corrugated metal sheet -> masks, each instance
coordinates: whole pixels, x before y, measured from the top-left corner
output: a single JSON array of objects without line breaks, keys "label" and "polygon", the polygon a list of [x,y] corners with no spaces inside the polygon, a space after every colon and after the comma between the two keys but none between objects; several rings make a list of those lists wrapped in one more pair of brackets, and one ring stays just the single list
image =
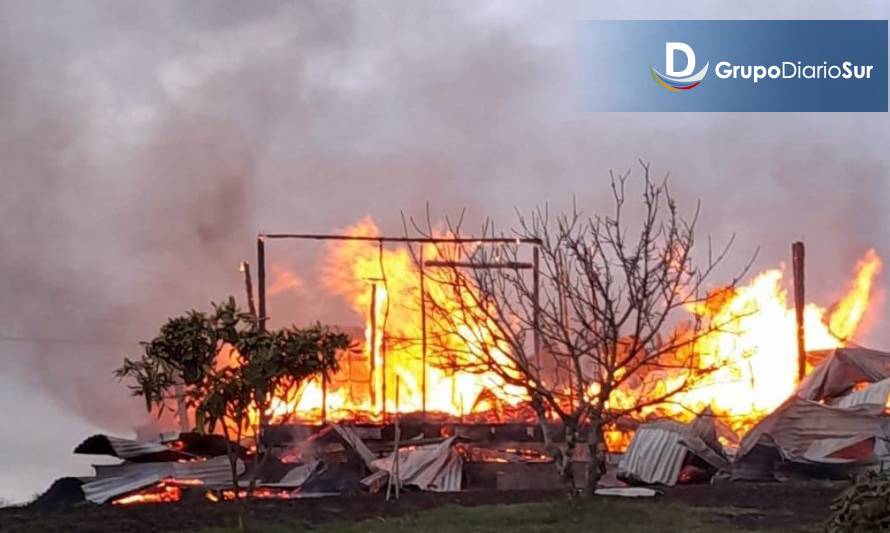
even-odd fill
[{"label": "corrugated metal sheet", "polygon": [[109,455],[128,460],[150,462],[174,461],[178,459],[187,459],[193,455],[173,450],[159,442],[145,441],[139,441],[98,434],[88,438],[74,449],[74,453],[93,455]]},{"label": "corrugated metal sheet", "polygon": [[852,392],[836,400],[833,405],[837,407],[852,407],[860,405],[876,405],[885,406],[890,395],[890,378],[871,384],[864,389],[859,391]]},{"label": "corrugated metal sheet", "polygon": [[374,460],[376,459],[376,455],[367,447],[353,428],[335,423],[332,427],[343,440],[358,453],[369,468]]},{"label": "corrugated metal sheet", "polygon": [[632,477],[646,483],[669,485],[676,484],[688,450],[680,443],[684,435],[679,432],[657,427],[650,427],[645,425],[638,428],[627,451],[621,460],[618,467],[620,475]]},{"label": "corrugated metal sheet", "polygon": [[[303,485],[322,463],[317,460],[298,466],[288,472],[277,482],[258,482],[256,487],[282,488],[287,489],[296,489]],[[248,486],[250,482],[246,480],[238,484],[242,486]]]},{"label": "corrugated metal sheet", "polygon": [[428,486],[428,490],[439,492],[456,492],[462,489],[463,457],[453,449],[450,452],[449,459]]},{"label": "corrugated metal sheet", "polygon": [[[861,435],[858,435],[846,438],[838,438],[815,440],[807,449],[802,458],[809,461],[824,463],[848,463],[867,460],[875,456],[875,439],[871,437],[865,437]],[[858,456],[839,458],[832,458],[831,455],[857,445]]]},{"label": "corrugated metal sheet", "polygon": [[[402,485],[416,486],[423,490],[442,492],[460,491],[462,482],[463,461],[460,455],[452,448],[454,436],[438,444],[399,450],[398,457],[399,480]],[[394,455],[375,460],[372,464],[375,468],[386,471],[392,475],[394,468]]]},{"label": "corrugated metal sheet", "polygon": [[[86,499],[95,503],[102,503],[124,494],[147,487],[164,479],[199,480],[208,486],[229,486],[231,482],[231,469],[227,457],[223,456],[203,461],[153,463],[125,463],[118,465],[94,465],[99,478],[82,486]],[[238,460],[236,470],[239,475],[243,473],[245,469],[243,462]]]},{"label": "corrugated metal sheet", "polygon": [[152,485],[160,481],[166,477],[163,473],[153,472],[135,473],[123,476],[103,478],[85,484],[81,487],[84,493],[86,500],[99,504],[104,503],[120,495],[126,494]]},{"label": "corrugated metal sheet", "polygon": [[[125,462],[117,465],[93,465],[98,478],[116,477],[154,473],[160,473],[168,477],[173,477],[179,479],[202,479],[208,484],[220,481],[228,483],[231,479],[231,472],[228,457],[222,456],[202,461],[172,462],[136,463]],[[239,459],[237,463],[237,470],[240,475],[245,469],[243,462]]]},{"label": "corrugated metal sheet", "polygon": [[169,451],[168,447],[160,443],[150,442],[142,442],[128,439],[106,436],[111,446],[119,457],[126,459],[156,453],[161,453]]},{"label": "corrugated metal sheet", "polygon": [[[886,444],[880,435],[870,436],[861,434],[838,438],[827,438],[814,441],[804,453],[803,458],[810,461],[829,463],[839,463],[871,460],[886,455]],[[885,406],[890,395],[890,378],[871,384],[861,390],[852,392],[831,402],[834,407],[847,408],[852,408],[860,406]],[[832,458],[831,455],[859,444],[858,454],[842,458]],[[862,446],[866,440],[874,442],[874,446]]]}]

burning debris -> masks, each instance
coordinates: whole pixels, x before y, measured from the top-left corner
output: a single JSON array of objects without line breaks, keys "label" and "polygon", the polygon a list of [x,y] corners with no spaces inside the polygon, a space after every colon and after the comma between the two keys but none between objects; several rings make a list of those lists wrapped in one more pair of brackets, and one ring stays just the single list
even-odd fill
[{"label": "burning debris", "polygon": [[[115,505],[180,501],[186,491],[201,491],[209,501],[235,499],[237,493],[232,489],[230,464],[225,454],[212,456],[175,451],[171,448],[181,443],[180,439],[152,442],[143,442],[98,435],[90,438],[76,448],[76,453],[102,454],[126,458],[124,462],[114,465],[95,465],[95,478],[83,480],[81,487],[85,500],[99,504],[109,502]],[[239,477],[237,497],[246,497],[254,479],[251,496],[262,499],[284,499],[329,496],[366,490],[361,483],[375,476],[385,478],[390,475],[394,459],[373,453],[361,439],[354,428],[331,424],[295,446],[304,459],[294,463],[261,463],[252,452],[244,452],[244,461],[238,460],[235,474]],[[434,445],[416,445],[409,441],[404,448],[398,449],[401,486],[412,486],[424,490],[453,491],[461,489],[461,457],[453,446],[455,436]],[[170,453],[166,461],[159,460],[163,449]],[[252,469],[266,467],[255,477]],[[206,439],[216,439],[212,434]]]},{"label": "burning debris", "polygon": [[679,481],[681,469],[693,456],[705,462],[719,478],[738,480],[781,480],[791,476],[826,478],[843,478],[866,469],[881,469],[890,459],[890,412],[890,353],[858,348],[841,348],[813,356],[824,360],[778,408],[754,425],[743,437],[739,445],[725,448],[732,456],[732,461],[717,442],[713,430],[706,432],[670,420],[641,425],[619,467],[619,473],[642,482],[672,485]]},{"label": "burning debris", "polygon": [[[74,453],[89,454],[105,454],[117,457],[125,457],[125,462],[114,465],[94,465],[95,477],[81,486],[85,499],[94,503],[109,502],[120,505],[139,503],[180,501],[183,487],[221,487],[230,483],[231,475],[230,464],[225,454],[214,456],[177,451],[173,448],[181,447],[182,441],[178,439],[162,442],[142,442],[97,435],[88,439],[76,448]],[[237,475],[243,474],[245,470],[244,462],[239,459],[235,467]],[[113,443],[110,453],[104,452],[103,442]],[[205,437],[210,441],[216,441],[218,437],[211,435]],[[159,452],[161,448],[166,449],[168,453]]]},{"label": "burning debris", "polygon": [[887,445],[890,434],[890,420],[888,416],[890,367],[890,354],[862,348],[842,348],[821,355],[825,359],[798,387],[787,401],[751,429],[742,440],[734,466],[733,476],[741,479],[780,476],[785,474],[782,470],[795,470],[822,477],[838,477],[863,468],[878,467],[890,459],[890,449]]},{"label": "burning debris", "polygon": [[[507,386],[497,373],[437,365],[433,353],[425,354],[422,339],[447,339],[451,333],[442,329],[452,323],[423,318],[421,310],[421,278],[425,278],[424,301],[445,301],[448,291],[431,280],[431,272],[423,273],[407,248],[382,248],[374,238],[379,234],[373,222],[367,219],[347,229],[351,239],[329,242],[323,268],[324,285],[334,294],[343,296],[366,322],[360,351],[343,355],[343,365],[329,380],[311,379],[298,391],[281,391],[272,410],[278,415],[290,414],[300,422],[347,421],[385,422],[396,410],[402,414],[423,413],[428,417],[478,422],[536,421],[527,392]],[[634,417],[641,421],[664,417],[690,423],[695,414],[707,408],[739,437],[785,401],[795,388],[798,373],[794,311],[782,286],[783,270],[773,268],[755,276],[751,282],[725,291],[714,291],[703,301],[687,307],[692,319],[722,325],[694,341],[700,367],[716,369],[689,389],[677,393],[670,402],[657,402],[642,408]],[[872,249],[861,258],[847,294],[831,310],[809,303],[804,310],[807,352],[843,347],[845,340],[854,337],[868,309],[873,281],[881,267],[881,261]],[[608,403],[618,409],[632,406],[648,395],[655,396],[688,378],[689,368],[655,370],[646,381],[632,382],[612,392]],[[611,451],[624,451],[633,433],[614,426],[605,429],[605,438]],[[489,325],[467,322],[464,327],[479,336]],[[424,244],[425,257],[437,257],[436,247]],[[456,308],[452,311],[469,321],[466,311]],[[400,380],[398,409],[396,405],[396,380]],[[454,346],[453,351],[459,353],[467,348]],[[447,350],[447,346],[436,345],[437,351]],[[551,379],[566,379],[555,374]]]},{"label": "burning debris", "polygon": [[[720,260],[696,267],[690,258],[693,227],[657,210],[673,203],[664,184],[651,182],[645,165],[644,225],[670,227],[671,231],[642,232],[643,259],[624,248],[606,250],[619,228],[615,220],[578,226],[579,214],[560,220],[559,247],[538,236],[552,230],[538,211],[518,239],[486,234],[485,238],[462,237],[458,226],[404,238],[382,238],[371,220],[362,221],[345,235],[261,235],[257,241],[261,279],[258,306],[254,302],[249,268],[243,264],[250,312],[240,310],[233,298],[207,314],[194,311],[168,321],[138,360],[127,359],[117,375],[134,380],[133,390],[160,414],[175,400],[180,427],[197,429],[152,443],[98,435],[88,439],[75,451],[121,457],[123,464],[96,467],[96,476],[81,487],[88,502],[120,504],[177,501],[196,491],[211,502],[242,498],[288,499],[400,489],[446,492],[474,488],[582,487],[591,494],[609,466],[611,485],[701,482],[723,479],[781,479],[790,469],[815,475],[879,465],[888,455],[885,413],[890,391],[890,354],[846,346],[863,322],[882,260],[871,250],[860,261],[847,294],[829,310],[797,299],[797,314],[788,304],[780,269],[764,271],[749,281],[705,291],[702,282]],[[265,241],[280,239],[326,240],[323,286],[344,298],[365,321],[364,332],[355,337],[324,325],[269,330],[265,278]],[[603,279],[624,279],[624,289],[604,288],[600,270],[585,272],[584,264],[613,270]],[[622,206],[624,176],[616,183],[616,205]],[[307,279],[278,268],[275,279]],[[618,263],[602,259],[617,253]]]},{"label": "burning debris", "polygon": [[[386,457],[376,460],[372,463],[374,468],[398,479],[394,481],[402,486],[411,486],[424,490],[439,492],[453,492],[461,490],[463,461],[459,452],[454,449],[455,437],[450,437],[440,443],[402,448]],[[373,483],[366,481],[366,485],[370,486]]]},{"label": "burning debris", "polygon": [[[890,460],[890,397],[890,354],[856,347],[811,354],[822,362],[780,407],[754,425],[737,444],[725,445],[735,434],[707,409],[690,423],[665,419],[641,424],[617,465],[618,478],[628,483],[668,485],[724,479],[784,479],[791,473],[813,477],[832,477],[875,468]],[[551,463],[529,425],[461,425],[414,423],[408,418],[404,441],[392,442],[392,425],[351,426],[333,423],[324,427],[298,425],[270,427],[269,438],[276,442],[277,458],[257,476],[252,497],[282,499],[328,496],[361,491],[378,492],[389,482],[421,490],[449,492],[465,489],[478,477],[464,474],[476,464],[529,467],[537,463]],[[229,464],[216,435],[183,434],[161,442],[142,442],[99,435],[91,437],[76,448],[77,453],[106,454],[125,459],[120,465],[96,465],[96,476],[81,486],[86,501],[119,505],[180,501],[185,491],[201,491],[210,502],[236,498],[231,486]],[[252,470],[260,465],[253,451],[241,448],[245,461],[238,460],[238,497],[247,497]],[[424,432],[434,431],[450,437],[427,437]],[[305,439],[293,438],[299,433],[308,434]],[[541,487],[540,478],[531,485]]]},{"label": "burning debris", "polygon": [[643,424],[636,431],[633,439],[627,451],[622,457],[618,465],[618,478],[631,483],[673,485],[682,479],[688,482],[697,477],[709,480],[715,472],[729,470],[729,459],[717,438],[717,423],[708,409],[696,418],[692,425],[670,420],[665,420]]},{"label": "burning debris", "polygon": [[[534,465],[541,464],[554,471],[536,432],[524,424],[502,425],[469,424],[461,425],[419,423],[410,419],[403,423],[405,437],[395,449],[391,425],[351,426],[333,423],[324,427],[296,425],[268,428],[276,459],[261,463],[252,449],[240,448],[243,459],[237,462],[238,490],[232,489],[230,465],[216,435],[180,434],[153,443],[98,435],[89,438],[76,448],[76,453],[105,454],[125,459],[118,465],[95,465],[95,478],[84,480],[81,489],[87,502],[123,505],[180,501],[186,493],[196,492],[212,502],[250,496],[260,499],[286,499],[329,496],[359,492],[379,492],[390,482],[402,488],[449,492],[480,485],[479,468],[485,465],[519,472],[530,480],[488,484],[488,488],[559,487],[555,478],[550,486]],[[811,355],[823,361],[784,403],[745,434],[740,444],[723,445],[734,437],[734,432],[707,410],[688,423],[668,419],[644,423],[637,427],[626,453],[616,455],[618,479],[628,483],[668,485],[724,479],[783,479],[789,476],[834,477],[879,467],[890,459],[890,414],[890,354],[857,347]],[[263,464],[263,470],[255,477],[251,472]],[[427,432],[450,436],[426,437]]]}]

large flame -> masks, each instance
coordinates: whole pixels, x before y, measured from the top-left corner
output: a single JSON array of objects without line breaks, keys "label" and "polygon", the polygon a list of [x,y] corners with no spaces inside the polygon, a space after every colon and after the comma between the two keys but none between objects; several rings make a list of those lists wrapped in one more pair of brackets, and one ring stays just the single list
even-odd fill
[{"label": "large flame", "polygon": [[[381,250],[377,241],[336,241],[328,247],[323,266],[324,285],[333,293],[345,297],[355,312],[366,321],[361,357],[346,355],[341,362],[341,369],[324,392],[319,379],[308,383],[296,401],[296,411],[304,417],[318,416],[324,395],[327,416],[333,419],[352,417],[358,413],[376,420],[385,413],[426,411],[461,416],[492,407],[482,392],[487,390],[500,402],[514,405],[522,399],[519,391],[509,389],[497,375],[446,371],[431,364],[423,365],[422,328],[420,305],[420,274],[413,256],[405,247]],[[360,236],[375,236],[379,233],[373,221],[367,218],[345,230],[350,234]],[[441,286],[427,283],[427,299],[443,302],[448,301]],[[436,323],[426,324],[428,337],[441,339],[456,332],[436,331]],[[281,402],[276,409],[283,411],[293,408],[291,404]],[[477,324],[465,324],[476,333],[485,328]],[[436,252],[433,248],[426,248],[427,258]],[[424,405],[424,378],[426,391]]]},{"label": "large flame", "polygon": [[[786,400],[798,383],[798,369],[795,313],[781,284],[784,272],[774,269],[758,274],[750,283],[735,290],[731,297],[721,299],[722,304],[715,307],[705,305],[693,311],[716,323],[727,323],[726,331],[709,334],[698,341],[698,353],[711,354],[721,365],[720,370],[708,378],[708,383],[678,398],[678,402],[697,413],[709,405],[716,414],[724,418],[737,433],[745,430]],[[857,265],[854,278],[846,295],[830,314],[825,308],[809,302],[804,309],[805,347],[807,351],[826,350],[843,346],[857,331],[869,305],[873,280],[882,264],[874,250],[869,250]]]},{"label": "large flame", "polygon": [[[297,393],[277,398],[272,407],[275,415],[293,414],[304,421],[321,421],[323,403],[328,420],[365,418],[379,421],[384,413],[420,411],[424,407],[419,272],[414,258],[404,246],[380,248],[378,241],[336,241],[328,245],[322,271],[325,287],[332,293],[346,298],[357,315],[366,322],[361,354],[343,354],[341,369],[325,387],[319,380],[310,381]],[[731,291],[717,291],[705,303],[689,307],[689,312],[707,321],[727,325],[718,333],[708,334],[696,342],[695,348],[702,356],[701,364],[721,366],[695,389],[677,396],[671,404],[648,407],[641,416],[670,416],[684,421],[708,407],[739,435],[784,401],[796,386],[798,369],[795,318],[783,281],[783,269],[769,269],[755,276],[750,282]],[[486,411],[508,420],[507,410],[523,402],[521,391],[507,389],[496,375],[445,371],[431,364],[426,365],[426,411],[463,416]],[[882,264],[875,250],[869,250],[859,262],[848,291],[831,310],[809,302],[804,311],[807,351],[837,348],[856,336],[868,311],[875,278]],[[372,237],[379,234],[374,222],[367,218],[346,229],[347,233]],[[447,295],[435,284],[426,284],[427,297],[447,302]],[[633,398],[633,391],[618,390],[609,401],[617,406]],[[621,448],[628,436],[617,432],[606,435],[611,448]],[[665,388],[684,377],[680,371],[658,376]],[[456,333],[431,331],[435,324],[427,323],[429,336]],[[486,324],[464,324],[477,334]]]}]

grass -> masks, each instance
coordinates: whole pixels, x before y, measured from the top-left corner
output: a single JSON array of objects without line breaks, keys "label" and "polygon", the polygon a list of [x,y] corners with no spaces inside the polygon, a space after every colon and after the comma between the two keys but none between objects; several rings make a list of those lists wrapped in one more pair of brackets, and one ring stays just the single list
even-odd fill
[{"label": "grass", "polygon": [[[725,517],[733,513],[728,509],[699,509],[677,504],[656,504],[652,502],[631,502],[622,500],[601,499],[594,501],[567,501],[471,507],[447,506],[387,519],[379,518],[350,523],[334,523],[310,526],[297,522],[289,523],[248,523],[248,531],[275,533],[309,531],[320,533],[410,533],[432,532],[453,533],[473,532],[486,533],[561,533],[566,531],[638,533],[657,531],[667,533],[698,533],[721,532],[731,528]],[[208,529],[205,533],[226,533],[238,531],[237,529]]]}]

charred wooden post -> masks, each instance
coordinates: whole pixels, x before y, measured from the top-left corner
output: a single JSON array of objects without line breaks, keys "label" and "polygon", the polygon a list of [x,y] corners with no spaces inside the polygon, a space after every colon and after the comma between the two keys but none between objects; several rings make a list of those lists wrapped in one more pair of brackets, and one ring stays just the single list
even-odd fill
[{"label": "charred wooden post", "polygon": [[257,312],[255,304],[249,263],[246,261],[241,261],[240,269],[243,274],[247,301],[250,314],[258,318]]},{"label": "charred wooden post", "polygon": [[382,420],[386,421],[387,410],[386,401],[387,389],[386,385],[387,381],[387,358],[386,345],[387,343],[385,327],[381,329],[380,340],[380,346],[381,368],[380,376],[381,396],[381,410]]},{"label": "charred wooden post", "polygon": [[805,328],[804,321],[805,293],[804,255],[804,242],[793,242],[792,247],[793,282],[796,323],[796,327],[798,355],[798,383],[805,378],[806,368]]},{"label": "charred wooden post", "polygon": [[394,433],[393,461],[391,467],[391,474],[388,481],[386,496],[387,502],[390,498],[392,489],[394,489],[394,496],[397,501],[400,495],[400,481],[399,452],[401,433],[399,413],[399,403],[400,383],[399,376],[396,375]]},{"label": "charred wooden post", "polygon": [[369,356],[369,374],[370,378],[369,389],[371,399],[376,408],[376,384],[375,382],[376,376],[376,300],[377,284],[372,282],[371,286],[370,309],[370,327],[369,346],[368,350]]},{"label": "charred wooden post", "polygon": [[427,343],[426,304],[425,278],[424,261],[424,247],[421,243],[419,252],[420,298],[421,326],[422,374],[421,379],[422,385],[422,389],[421,393],[422,397],[422,419],[426,421],[427,387],[427,352],[428,348]]},{"label": "charred wooden post", "polygon": [[460,268],[479,269],[505,269],[526,270],[534,268],[534,264],[525,262],[492,262],[488,263],[482,262],[440,261],[442,260],[431,260],[426,262],[426,266],[435,267]]},{"label": "charred wooden post", "polygon": [[384,239],[378,239],[378,256],[381,280],[383,285],[385,301],[384,307],[384,311],[380,334],[381,340],[380,350],[381,362],[381,392],[382,420],[386,420],[387,409],[386,405],[387,387],[387,345],[386,330],[388,318],[390,301],[390,297],[386,274],[384,266]]},{"label": "charred wooden post", "polygon": [[258,318],[259,328],[262,332],[266,330],[266,285],[265,278],[266,274],[265,263],[265,237],[261,235],[257,237],[257,256],[258,278]]}]

